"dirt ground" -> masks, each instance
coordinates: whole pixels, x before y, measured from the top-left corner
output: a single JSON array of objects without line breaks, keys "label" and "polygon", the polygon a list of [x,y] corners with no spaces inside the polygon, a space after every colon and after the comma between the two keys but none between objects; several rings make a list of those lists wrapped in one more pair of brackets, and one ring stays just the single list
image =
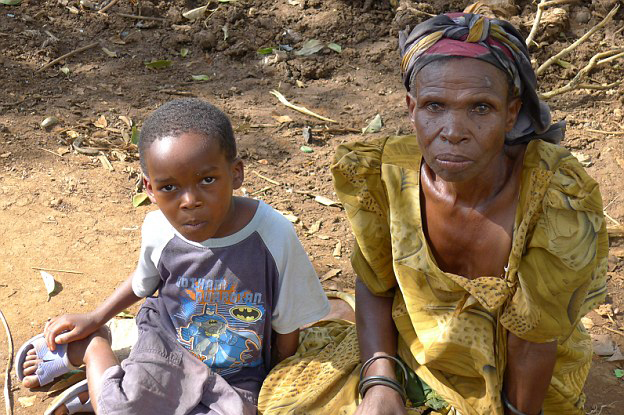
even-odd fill
[{"label": "dirt ground", "polygon": [[[402,0],[397,10],[390,1],[338,0],[244,0],[209,3],[209,13],[194,21],[183,18],[181,13],[207,3],[193,0],[157,1],[121,0],[104,14],[96,12],[108,1],[24,0],[17,6],[0,5],[0,305],[11,328],[15,348],[42,329],[47,318],[65,312],[84,312],[96,306],[133,270],[140,246],[140,224],[152,206],[133,207],[132,198],[137,190],[139,167],[130,125],[140,126],[145,117],[162,103],[181,96],[199,97],[213,102],[231,117],[247,172],[243,193],[263,200],[289,216],[327,289],[353,289],[355,277],[348,260],[353,239],[341,207],[319,203],[317,195],[335,201],[329,171],[333,150],[340,143],[361,138],[360,130],[378,113],[384,122],[380,135],[410,133],[398,67],[397,30],[426,19],[426,14],[464,9],[468,1],[416,3]],[[622,57],[592,70],[582,83],[601,86],[602,90],[579,89],[548,99],[555,120],[566,119],[568,131],[564,144],[586,163],[588,172],[600,183],[609,226],[624,222],[624,136],[622,132],[624,85],[608,85],[624,78]],[[531,49],[537,66],[601,21],[617,1],[571,1],[556,12],[547,11]],[[542,93],[564,85],[597,53],[624,45],[623,9],[606,26],[538,78]],[[589,314],[590,333],[607,335],[624,351],[624,242],[620,235],[611,237],[608,307]],[[624,361],[612,362],[596,355],[586,388],[588,413],[624,414],[624,379],[617,379],[615,369],[624,369]],[[15,414],[41,414],[51,399],[45,392],[22,389],[13,370],[10,376]],[[523,0],[497,10],[528,34],[535,15],[535,5]],[[338,121],[330,123],[287,109],[269,91],[278,90],[290,101]],[[72,272],[51,271],[61,290],[49,300],[36,266]],[[311,39],[338,45],[307,56],[295,54]],[[39,69],[61,55],[94,43],[90,48],[44,70]],[[8,343],[2,330],[0,345],[0,366],[4,372]],[[145,64],[160,60],[172,61],[167,68],[151,69]],[[43,129],[41,122],[52,116],[59,122]],[[118,13],[151,17],[138,20]],[[264,48],[275,48],[271,54],[259,53]],[[620,131],[618,136],[603,131]]]}]

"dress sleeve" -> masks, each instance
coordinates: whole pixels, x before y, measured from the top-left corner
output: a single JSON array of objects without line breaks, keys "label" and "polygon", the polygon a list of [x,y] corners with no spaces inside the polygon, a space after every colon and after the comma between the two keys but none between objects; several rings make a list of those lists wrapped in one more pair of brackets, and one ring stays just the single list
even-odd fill
[{"label": "dress sleeve", "polygon": [[385,189],[381,175],[381,158],[386,139],[366,143],[358,142],[345,144],[338,147],[332,168],[334,184],[337,195],[344,207],[355,238],[355,246],[351,261],[355,272],[373,294],[391,297],[397,284],[392,265],[392,254],[388,215],[388,203]]},{"label": "dress sleeve", "polygon": [[563,342],[568,338],[584,315],[603,301],[606,293],[606,281],[608,242],[601,197],[597,183],[590,178],[575,158],[568,156],[561,161],[555,170],[542,201],[542,208],[533,232],[529,237],[519,264],[516,291],[509,306],[503,312],[500,323],[523,340],[540,343],[556,340]]}]

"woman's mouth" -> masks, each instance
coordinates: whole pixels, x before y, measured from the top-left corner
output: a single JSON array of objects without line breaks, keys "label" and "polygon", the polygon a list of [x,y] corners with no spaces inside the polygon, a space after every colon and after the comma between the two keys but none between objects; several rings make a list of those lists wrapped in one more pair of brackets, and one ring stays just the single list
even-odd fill
[{"label": "woman's mouth", "polygon": [[445,169],[450,170],[461,170],[468,166],[472,161],[472,160],[466,157],[460,155],[452,154],[441,154],[434,157],[439,166]]}]

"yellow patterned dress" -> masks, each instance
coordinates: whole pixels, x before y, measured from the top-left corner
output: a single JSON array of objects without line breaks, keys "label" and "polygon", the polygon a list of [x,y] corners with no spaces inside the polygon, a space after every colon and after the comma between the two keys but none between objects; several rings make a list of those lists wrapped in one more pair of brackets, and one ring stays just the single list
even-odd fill
[{"label": "yellow patterned dress", "polygon": [[[419,179],[421,156],[415,136],[399,136],[374,141],[350,143],[339,147],[332,170],[337,194],[344,206],[357,242],[352,261],[355,271],[374,294],[394,297],[392,314],[399,333],[399,355],[421,379],[448,402],[450,412],[465,415],[503,415],[500,393],[506,361],[506,340],[508,331],[525,340],[537,343],[558,340],[557,361],[544,404],[544,414],[582,414],[584,401],[582,390],[591,362],[592,351],[590,339],[579,319],[603,300],[606,293],[607,235],[598,185],[565,148],[536,140],[529,143],[524,157],[519,200],[514,226],[512,247],[504,278],[488,276],[471,279],[441,271],[432,256],[422,230]],[[268,414],[351,414],[357,404],[356,392],[358,360],[356,347],[348,347],[341,353],[337,350],[344,342],[357,345],[352,327],[342,325],[341,338],[332,338],[330,332],[305,354],[304,350],[281,364],[268,377],[260,396],[260,412]],[[307,336],[319,335],[312,332],[303,334],[304,345]]]}]

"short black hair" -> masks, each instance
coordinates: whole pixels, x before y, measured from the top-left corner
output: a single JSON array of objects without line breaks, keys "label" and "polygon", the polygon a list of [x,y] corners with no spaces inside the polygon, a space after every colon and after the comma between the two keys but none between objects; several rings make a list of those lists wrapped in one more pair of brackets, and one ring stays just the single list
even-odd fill
[{"label": "short black hair", "polygon": [[216,139],[227,160],[232,162],[236,157],[237,153],[236,144],[232,127],[228,117],[218,108],[206,101],[194,98],[192,99],[181,99],[170,101],[161,106],[147,117],[140,131],[138,147],[141,167],[145,175],[147,175],[147,168],[146,157],[152,143],[165,137],[178,136],[185,133],[192,132],[204,135],[208,139]]}]

